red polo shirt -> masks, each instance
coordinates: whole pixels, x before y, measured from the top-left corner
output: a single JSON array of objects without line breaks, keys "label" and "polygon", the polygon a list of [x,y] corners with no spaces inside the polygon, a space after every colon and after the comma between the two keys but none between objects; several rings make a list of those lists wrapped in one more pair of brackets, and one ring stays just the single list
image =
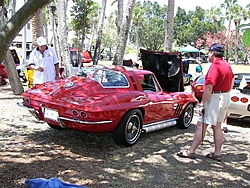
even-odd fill
[{"label": "red polo shirt", "polygon": [[210,67],[205,77],[205,85],[211,84],[212,86],[213,84],[213,91],[227,91],[231,90],[231,84],[232,80],[234,77],[231,67],[228,62],[227,62],[221,58],[216,58]]}]

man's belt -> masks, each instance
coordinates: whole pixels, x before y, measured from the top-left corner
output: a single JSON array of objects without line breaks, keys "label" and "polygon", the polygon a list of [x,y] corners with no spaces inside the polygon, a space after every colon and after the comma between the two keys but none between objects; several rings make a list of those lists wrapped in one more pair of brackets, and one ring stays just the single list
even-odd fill
[{"label": "man's belt", "polygon": [[230,91],[212,91],[211,93],[213,94],[214,93],[226,93]]}]

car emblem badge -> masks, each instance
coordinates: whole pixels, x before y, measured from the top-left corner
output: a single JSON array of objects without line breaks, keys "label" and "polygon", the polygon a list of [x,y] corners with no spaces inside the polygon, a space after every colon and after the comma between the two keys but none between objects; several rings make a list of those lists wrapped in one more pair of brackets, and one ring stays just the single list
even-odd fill
[{"label": "car emblem badge", "polygon": [[69,87],[73,86],[75,84],[72,82],[68,82],[70,83],[65,83],[64,87],[66,88]]}]

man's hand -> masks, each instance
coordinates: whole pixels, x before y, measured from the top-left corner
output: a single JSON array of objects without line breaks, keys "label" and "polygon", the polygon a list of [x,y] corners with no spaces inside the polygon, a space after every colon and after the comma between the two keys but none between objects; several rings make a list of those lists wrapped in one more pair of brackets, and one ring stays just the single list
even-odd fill
[{"label": "man's hand", "polygon": [[60,78],[58,74],[56,74],[55,80],[59,80]]},{"label": "man's hand", "polygon": [[199,116],[204,116],[204,106],[200,106],[199,111]]},{"label": "man's hand", "polygon": [[35,70],[42,72],[44,71],[44,68],[43,67],[39,67]]}]

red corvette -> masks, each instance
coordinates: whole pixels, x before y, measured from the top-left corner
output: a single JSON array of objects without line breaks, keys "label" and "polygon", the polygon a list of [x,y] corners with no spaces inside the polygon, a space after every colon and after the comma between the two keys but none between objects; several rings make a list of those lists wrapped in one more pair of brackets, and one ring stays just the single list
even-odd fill
[{"label": "red corvette", "polygon": [[201,76],[197,77],[193,82],[192,81],[190,85],[191,85],[192,92],[193,92],[196,98],[200,101],[201,101],[203,93],[203,87],[205,80],[205,76]]},{"label": "red corvette", "polygon": [[166,53],[141,50],[143,66],[144,70],[136,69],[130,67],[116,66],[112,66],[108,67],[99,65],[84,67],[81,70],[81,74],[53,82],[49,82],[35,86],[22,94],[23,98],[23,102],[19,102],[18,105],[27,109],[38,119],[47,122],[50,127],[57,129],[72,129],[89,132],[112,132],[114,141],[119,145],[130,146],[136,143],[143,132],[150,132],[176,125],[183,129],[189,127],[193,117],[194,107],[198,101],[192,94],[184,91],[181,57],[180,53]]}]

